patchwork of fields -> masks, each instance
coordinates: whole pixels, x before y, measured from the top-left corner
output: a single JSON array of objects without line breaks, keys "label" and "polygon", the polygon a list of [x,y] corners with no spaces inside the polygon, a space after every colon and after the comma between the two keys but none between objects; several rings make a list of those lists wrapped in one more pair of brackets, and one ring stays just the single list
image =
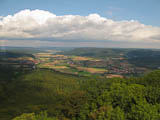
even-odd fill
[{"label": "patchwork of fields", "polygon": [[[148,55],[143,56],[142,51],[138,51],[138,53],[141,53],[138,58],[135,55],[136,50],[117,50],[111,49],[113,50],[107,49],[108,50],[100,49],[86,49],[82,48],[84,49],[76,49],[66,52],[62,50],[58,51],[59,50],[48,50],[26,53],[6,52],[1,52],[0,55],[1,56],[0,61],[0,65],[3,66],[11,66],[14,68],[19,69],[22,71],[29,71],[38,68],[52,69],[59,72],[77,75],[84,76],[101,76],[109,78],[118,77],[129,77],[130,75],[134,76],[138,76],[151,71],[154,69],[159,68],[158,65],[159,67],[158,57],[159,53],[156,52],[154,56],[153,59],[145,59],[146,60],[150,60],[142,63],[144,64],[138,64],[141,62],[136,62],[136,60],[140,61],[144,60],[144,58]],[[147,63],[153,60],[157,60],[154,65]],[[98,52],[97,55],[93,53]],[[126,51],[132,51],[130,52],[126,53],[128,52]],[[134,61],[131,59],[135,59]],[[157,57],[157,59],[155,58],[154,57]],[[101,56],[96,56],[99,55]]]},{"label": "patchwork of fields", "polygon": [[56,55],[49,53],[37,53],[39,54],[34,54],[37,61],[39,61],[39,65],[38,63],[37,67],[42,68],[47,68],[51,69],[65,73],[76,74],[87,76],[91,75],[92,74],[103,74],[107,72],[107,69],[101,68],[89,67],[81,66],[80,63],[86,61],[102,61],[99,59],[92,58],[88,57],[74,56],[57,55]]},{"label": "patchwork of fields", "polygon": [[141,67],[137,67],[129,63],[127,59],[125,57],[121,56],[113,57],[111,56],[103,58],[92,57],[86,56],[71,55],[55,54],[50,51],[48,52],[42,53],[38,53],[34,54],[35,58],[35,61],[38,61],[38,63],[36,66],[36,67],[41,68],[54,69],[52,70],[58,71],[64,73],[79,75],[86,76],[98,75],[103,76],[108,78],[119,77],[121,78],[125,76],[133,75],[137,75],[142,74],[148,71],[148,69],[146,68]]}]

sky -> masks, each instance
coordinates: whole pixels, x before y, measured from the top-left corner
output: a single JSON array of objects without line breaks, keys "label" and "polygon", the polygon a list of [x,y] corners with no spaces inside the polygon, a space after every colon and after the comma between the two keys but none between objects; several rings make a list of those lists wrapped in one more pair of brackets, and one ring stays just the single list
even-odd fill
[{"label": "sky", "polygon": [[0,0],[0,46],[45,46],[76,47],[105,47],[140,48],[160,48],[160,13],[159,15],[160,7],[160,0],[98,0]]}]

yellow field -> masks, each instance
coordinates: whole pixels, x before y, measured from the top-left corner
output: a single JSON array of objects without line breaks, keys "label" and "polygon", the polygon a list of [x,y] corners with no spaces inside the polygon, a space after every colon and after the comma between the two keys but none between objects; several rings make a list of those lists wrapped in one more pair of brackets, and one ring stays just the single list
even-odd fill
[{"label": "yellow field", "polygon": [[53,62],[54,66],[55,64],[59,64],[61,62],[57,60],[56,60],[54,61]]},{"label": "yellow field", "polygon": [[104,69],[92,68],[87,68],[88,72],[93,73],[103,73],[108,71]]},{"label": "yellow field", "polygon": [[40,58],[38,59],[42,62],[48,61],[50,59],[48,58]]},{"label": "yellow field", "polygon": [[20,57],[18,58],[8,58],[8,60],[28,60],[32,61],[35,60],[31,57]]},{"label": "yellow field", "polygon": [[54,55],[54,57],[64,57],[64,55]]},{"label": "yellow field", "polygon": [[50,57],[54,55],[51,53],[38,53],[33,55],[37,56],[35,57]]},{"label": "yellow field", "polygon": [[102,74],[103,73],[108,71],[105,69],[93,68],[79,67],[75,67],[79,70],[83,70],[91,73],[98,73]]},{"label": "yellow field", "polygon": [[110,78],[123,78],[123,76],[121,75],[114,74],[110,74],[105,77]]},{"label": "yellow field", "polygon": [[69,56],[59,55],[52,55],[52,57],[56,58],[67,59],[68,57]]},{"label": "yellow field", "polygon": [[83,57],[79,56],[75,56],[71,59],[77,61],[82,61],[91,60],[93,58]]},{"label": "yellow field", "polygon": [[65,66],[52,66],[52,68],[57,69],[65,69],[69,67]]},{"label": "yellow field", "polygon": [[85,60],[94,61],[100,61],[102,60],[98,59],[87,57],[75,56],[73,56],[71,57],[73,61],[87,61]]},{"label": "yellow field", "polygon": [[39,65],[40,68],[46,68],[59,69],[65,69],[69,67],[65,66],[56,66],[52,63],[47,63]]}]

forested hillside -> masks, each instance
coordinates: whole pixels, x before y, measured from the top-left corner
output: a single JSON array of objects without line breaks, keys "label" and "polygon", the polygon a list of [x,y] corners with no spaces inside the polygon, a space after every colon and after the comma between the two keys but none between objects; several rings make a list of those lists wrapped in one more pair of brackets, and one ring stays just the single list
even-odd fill
[{"label": "forested hillside", "polygon": [[5,69],[1,69],[0,86],[0,97],[1,101],[0,106],[0,119],[5,120],[12,120],[10,119],[19,120],[71,120],[100,120],[104,119],[111,120],[143,120],[141,119],[150,120],[156,120],[160,119],[160,71],[155,71],[149,74],[142,77],[136,78],[121,79],[119,78],[110,79],[102,78],[82,77],[59,73],[52,70],[42,69],[38,69],[31,72],[22,73],[17,74],[11,70],[9,72],[5,72]]}]

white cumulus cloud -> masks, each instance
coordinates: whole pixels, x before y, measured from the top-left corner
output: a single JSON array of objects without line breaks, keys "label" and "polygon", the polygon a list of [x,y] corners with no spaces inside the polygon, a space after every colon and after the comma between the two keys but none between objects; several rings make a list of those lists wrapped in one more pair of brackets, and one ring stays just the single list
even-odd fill
[{"label": "white cumulus cloud", "polygon": [[47,11],[41,10],[31,10],[33,11],[26,9],[28,10],[23,10],[13,15],[11,15],[0,17],[0,39],[2,40],[6,39],[7,40],[42,40],[51,40],[49,41],[60,40],[67,41],[71,40],[76,41],[107,41],[130,42],[160,42],[160,28],[142,24],[137,21],[132,20],[130,21],[116,21],[99,16],[101,15],[95,14],[91,14],[87,16],[73,15],[56,16],[56,15]]}]

